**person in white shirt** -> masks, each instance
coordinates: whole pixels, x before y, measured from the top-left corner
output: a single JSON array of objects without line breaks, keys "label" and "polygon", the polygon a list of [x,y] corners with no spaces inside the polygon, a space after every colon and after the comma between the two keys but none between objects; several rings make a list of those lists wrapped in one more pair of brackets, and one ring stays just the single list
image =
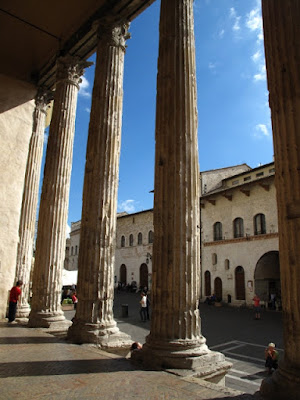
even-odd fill
[{"label": "person in white shirt", "polygon": [[146,322],[147,316],[147,297],[145,293],[143,291],[141,294],[140,306],[141,304],[140,313],[140,314],[142,322]]}]

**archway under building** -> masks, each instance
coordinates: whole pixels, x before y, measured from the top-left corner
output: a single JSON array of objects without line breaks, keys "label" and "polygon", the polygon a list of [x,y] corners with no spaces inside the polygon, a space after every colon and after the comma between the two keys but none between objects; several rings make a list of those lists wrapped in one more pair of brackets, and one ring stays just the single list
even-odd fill
[{"label": "archway under building", "polygon": [[244,269],[242,266],[238,266],[235,270],[235,286],[236,300],[245,300],[245,274]]},{"label": "archway under building", "polygon": [[281,301],[280,271],[279,255],[279,251],[271,251],[264,254],[257,262],[254,274],[255,288],[255,292],[267,306],[275,307],[274,300],[274,294],[277,303],[280,307]]},{"label": "archway under building", "polygon": [[140,278],[139,283],[140,281],[140,287],[142,288],[147,287],[148,289],[148,268],[147,264],[143,263],[140,267]]}]

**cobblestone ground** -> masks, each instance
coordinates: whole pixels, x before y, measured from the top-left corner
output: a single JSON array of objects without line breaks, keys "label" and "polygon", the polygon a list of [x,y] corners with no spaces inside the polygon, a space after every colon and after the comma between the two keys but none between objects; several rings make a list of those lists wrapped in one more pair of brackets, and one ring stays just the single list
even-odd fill
[{"label": "cobblestone ground", "polygon": [[123,399],[165,400],[174,399],[184,400],[213,399],[225,399],[244,400],[253,399],[252,395],[236,395],[239,393],[219,388],[194,378],[181,378],[165,372],[137,370],[127,359],[112,354],[106,353],[91,346],[70,344],[63,340],[46,333],[41,329],[32,329],[17,325],[9,325],[5,322],[0,322],[0,400],[31,399],[54,399],[62,400],[79,399],[83,400],[90,399]]}]

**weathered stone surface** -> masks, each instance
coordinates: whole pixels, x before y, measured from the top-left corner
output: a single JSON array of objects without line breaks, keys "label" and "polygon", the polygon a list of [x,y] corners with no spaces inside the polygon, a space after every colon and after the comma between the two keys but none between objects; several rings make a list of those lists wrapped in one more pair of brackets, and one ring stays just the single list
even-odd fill
[{"label": "weathered stone surface", "polygon": [[176,1],[162,0],[161,5],[159,54],[157,86],[156,132],[155,188],[154,193],[154,227],[152,305],[151,330],[146,343],[137,355],[143,363],[152,367],[186,369],[206,368],[205,375],[212,375],[212,364],[217,370],[221,382],[228,367],[222,354],[210,352],[202,335],[198,307],[200,284],[199,268],[200,259],[199,198],[200,197],[197,126],[196,84],[195,79],[195,57],[193,0]]},{"label": "weathered stone surface", "polygon": [[268,399],[299,399],[300,387],[300,350],[299,346],[300,330],[300,294],[299,290],[300,278],[300,237],[298,233],[300,229],[300,186],[299,157],[300,137],[299,133],[300,125],[300,18],[300,0],[287,0],[275,3],[271,0],[263,0],[262,5],[264,29],[267,74],[274,142],[278,212],[280,263],[281,274],[282,304],[284,319],[284,328],[285,352],[284,361],[279,364],[279,369],[272,375],[272,379],[263,382],[261,389],[262,395]]},{"label": "weathered stone surface", "polygon": [[0,319],[5,318],[9,293],[9,291],[14,284],[17,248],[18,242],[18,231],[20,219],[20,212],[28,152],[28,148],[32,131],[32,115],[34,111],[34,98],[36,94],[36,87],[32,85],[22,82],[2,74],[0,74],[0,145],[1,149],[0,166],[0,203],[1,207],[0,216]]},{"label": "weathered stone surface", "polygon": [[99,39],[90,120],[84,183],[80,246],[78,262],[78,296],[79,300],[73,325],[69,330],[68,335],[69,339],[79,343],[90,342],[104,347],[111,346],[129,345],[130,341],[128,336],[118,331],[113,315],[115,242],[116,230],[117,194],[119,171],[123,94],[123,83],[125,40],[129,37],[127,24],[114,27],[99,24]]},{"label": "weathered stone surface", "polygon": [[64,261],[65,243],[65,236],[67,220],[72,159],[77,97],[79,87],[80,77],[84,72],[83,68],[89,65],[86,62],[67,56],[58,60],[57,69],[57,81],[52,119],[50,127],[39,215],[35,263],[32,286],[33,294],[29,323],[29,327],[51,327],[56,324],[70,325],[63,323],[65,318],[61,308],[62,269]]},{"label": "weathered stone surface", "polygon": [[52,92],[40,88],[36,97],[35,102],[36,106],[33,115],[33,127],[32,134],[29,145],[29,150],[26,169],[19,230],[19,241],[17,255],[16,270],[15,281],[19,280],[23,280],[22,292],[16,315],[17,318],[27,318],[30,312],[30,308],[28,303],[29,297],[30,275],[32,262],[34,238],[39,186],[41,166],[43,151],[45,123],[47,105],[52,98]]}]

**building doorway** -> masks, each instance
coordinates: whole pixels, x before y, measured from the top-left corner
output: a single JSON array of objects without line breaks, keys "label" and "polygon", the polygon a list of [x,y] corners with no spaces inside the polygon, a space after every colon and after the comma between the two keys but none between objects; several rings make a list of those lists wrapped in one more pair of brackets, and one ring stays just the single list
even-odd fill
[{"label": "building doorway", "polygon": [[217,277],[214,282],[214,292],[218,303],[222,301],[222,282],[221,278]]},{"label": "building doorway", "polygon": [[147,287],[148,289],[148,268],[147,264],[143,263],[140,267],[140,287],[142,288]]},{"label": "building doorway", "polygon": [[120,281],[122,285],[122,286],[126,286],[127,282],[127,269],[125,264],[122,264],[120,268]]},{"label": "building doorway", "polygon": [[235,282],[236,296],[236,300],[245,300],[245,276],[244,269],[242,266],[238,266],[235,270]]},{"label": "building doorway", "polygon": [[209,271],[205,271],[204,278],[205,286],[204,290],[205,288],[205,295],[206,297],[211,295],[211,275]]}]

